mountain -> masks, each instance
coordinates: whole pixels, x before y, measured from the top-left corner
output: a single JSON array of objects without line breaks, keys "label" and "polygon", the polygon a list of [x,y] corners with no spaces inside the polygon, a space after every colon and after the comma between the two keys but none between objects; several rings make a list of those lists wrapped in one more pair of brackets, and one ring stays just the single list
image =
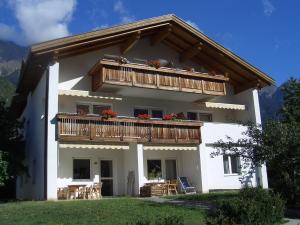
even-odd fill
[{"label": "mountain", "polygon": [[280,87],[273,86],[269,86],[264,88],[259,92],[260,109],[261,111],[262,122],[266,122],[269,119],[275,119],[279,117],[278,114],[281,107],[283,103],[283,94]]},{"label": "mountain", "polygon": [[9,103],[15,89],[15,87],[18,81],[21,63],[22,59],[26,57],[28,50],[28,48],[20,46],[12,42],[8,41],[1,41],[0,39],[0,98],[4,99],[5,101]]}]

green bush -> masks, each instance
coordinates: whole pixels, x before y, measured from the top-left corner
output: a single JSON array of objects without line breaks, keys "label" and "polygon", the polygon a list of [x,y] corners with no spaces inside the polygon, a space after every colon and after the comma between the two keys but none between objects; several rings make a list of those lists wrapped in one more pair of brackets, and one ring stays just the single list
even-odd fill
[{"label": "green bush", "polygon": [[207,225],[235,225],[239,224],[246,225],[271,225],[281,221],[283,217],[285,209],[285,201],[278,195],[269,190],[264,190],[260,188],[246,188],[241,190],[239,194],[236,198],[229,200],[220,201],[217,207],[207,218]]},{"label": "green bush", "polygon": [[158,218],[154,221],[152,221],[152,222],[146,219],[140,220],[137,221],[137,222],[130,224],[133,225],[184,225],[184,221],[182,217],[175,215],[169,215],[167,216]]}]

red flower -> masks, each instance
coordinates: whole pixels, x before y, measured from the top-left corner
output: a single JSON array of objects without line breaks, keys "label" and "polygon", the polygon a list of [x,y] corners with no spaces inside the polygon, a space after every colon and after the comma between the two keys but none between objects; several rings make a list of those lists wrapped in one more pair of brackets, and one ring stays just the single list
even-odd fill
[{"label": "red flower", "polygon": [[105,109],[107,110],[103,110],[101,114],[102,114],[102,116],[112,117],[116,117],[117,116],[117,112],[115,112],[110,109]]},{"label": "red flower", "polygon": [[151,118],[151,115],[147,114],[139,114],[138,117],[140,119],[146,119],[146,120]]},{"label": "red flower", "polygon": [[163,120],[173,120],[174,118],[174,116],[170,114],[169,115],[165,115],[163,116]]}]

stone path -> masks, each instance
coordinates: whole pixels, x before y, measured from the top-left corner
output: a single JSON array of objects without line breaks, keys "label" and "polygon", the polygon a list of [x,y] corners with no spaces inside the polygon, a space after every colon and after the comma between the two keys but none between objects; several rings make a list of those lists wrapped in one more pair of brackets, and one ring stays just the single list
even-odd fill
[{"label": "stone path", "polygon": [[[154,196],[155,197],[141,198],[142,200],[165,204],[169,204],[173,205],[186,207],[191,208],[211,209],[214,207],[213,205],[207,202],[199,201],[177,200],[173,199],[171,199],[163,198]],[[289,221],[284,225],[300,225],[300,219],[290,219],[286,218],[284,219]]]}]

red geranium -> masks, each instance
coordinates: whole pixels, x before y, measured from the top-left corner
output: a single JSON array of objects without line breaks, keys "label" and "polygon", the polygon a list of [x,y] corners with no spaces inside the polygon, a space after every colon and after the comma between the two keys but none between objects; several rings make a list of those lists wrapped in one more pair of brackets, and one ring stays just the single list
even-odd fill
[{"label": "red geranium", "polygon": [[103,110],[101,114],[103,115],[101,116],[112,117],[116,117],[117,116],[117,112],[115,112],[110,109],[105,109],[107,110]]},{"label": "red geranium", "polygon": [[140,119],[146,119],[146,120],[151,118],[151,115],[147,114],[139,114],[138,117]]},{"label": "red geranium", "polygon": [[172,120],[176,119],[176,115],[174,114],[167,114],[169,115],[164,115],[163,118],[163,120]]}]

